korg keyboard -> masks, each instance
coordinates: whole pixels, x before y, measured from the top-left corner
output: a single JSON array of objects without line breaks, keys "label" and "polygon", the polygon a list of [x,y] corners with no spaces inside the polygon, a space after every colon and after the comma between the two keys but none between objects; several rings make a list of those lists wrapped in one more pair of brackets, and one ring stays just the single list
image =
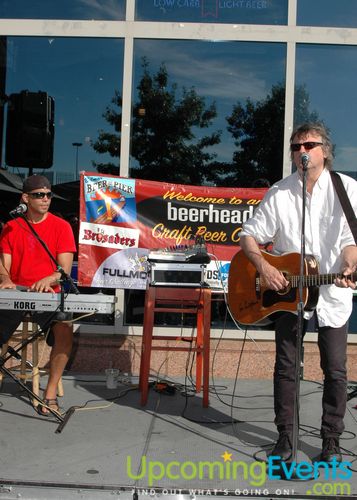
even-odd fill
[{"label": "korg keyboard", "polygon": [[[59,310],[61,298],[60,294],[29,292],[25,292],[11,289],[0,290],[0,309],[5,310],[38,311],[52,311]],[[86,313],[109,314],[114,312],[116,297],[112,295],[99,294],[68,294],[64,296],[64,311],[69,312]]]}]

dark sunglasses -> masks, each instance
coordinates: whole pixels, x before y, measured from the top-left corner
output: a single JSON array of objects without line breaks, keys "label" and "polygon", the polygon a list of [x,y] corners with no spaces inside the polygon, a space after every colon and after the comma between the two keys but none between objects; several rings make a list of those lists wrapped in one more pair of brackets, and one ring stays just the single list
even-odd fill
[{"label": "dark sunglasses", "polygon": [[54,196],[54,193],[50,191],[48,192],[36,192],[26,193],[30,196],[35,199],[44,199],[46,196],[49,200],[50,199]]},{"label": "dark sunglasses", "polygon": [[309,142],[297,143],[293,143],[290,145],[291,151],[295,152],[300,151],[302,145],[305,149],[306,150],[308,151],[318,146],[323,145],[323,143],[322,142],[318,142],[308,141]]}]

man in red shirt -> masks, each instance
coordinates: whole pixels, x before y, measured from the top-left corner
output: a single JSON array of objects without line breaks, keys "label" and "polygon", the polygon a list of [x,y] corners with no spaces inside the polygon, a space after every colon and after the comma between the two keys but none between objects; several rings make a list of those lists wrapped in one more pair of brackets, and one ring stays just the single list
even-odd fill
[{"label": "man in red shirt", "polygon": [[[4,227],[0,237],[0,289],[13,289],[18,285],[27,287],[28,291],[51,293],[56,293],[60,291],[59,281],[62,276],[55,264],[23,218],[19,217],[8,222]],[[69,223],[49,212],[52,195],[50,183],[46,177],[41,175],[32,175],[24,181],[21,202],[27,204],[27,210],[24,216],[40,238],[46,245],[51,255],[66,274],[70,274],[73,258],[76,248],[73,232]],[[47,406],[58,412],[57,387],[71,353],[73,338],[73,327],[71,322],[66,322],[69,316],[63,316],[53,317],[53,313],[36,311],[33,315],[33,319],[43,328],[48,327],[48,323],[52,319],[50,334],[47,339],[48,343],[53,346],[50,356],[50,369],[48,383],[43,396],[46,406],[39,406],[39,412],[43,415],[50,415]],[[20,311],[0,311],[0,345],[6,342],[19,325],[25,313]]]}]

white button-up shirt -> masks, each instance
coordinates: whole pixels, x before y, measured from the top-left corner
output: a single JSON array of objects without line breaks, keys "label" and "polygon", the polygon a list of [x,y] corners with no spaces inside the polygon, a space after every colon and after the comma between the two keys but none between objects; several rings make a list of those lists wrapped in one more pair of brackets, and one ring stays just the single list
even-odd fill
[{"label": "white button-up shirt", "polygon": [[[311,254],[318,260],[320,273],[339,273],[341,266],[341,252],[346,246],[355,244],[354,239],[335,190],[328,170],[324,169],[313,188],[312,194],[307,193],[306,200],[305,227],[305,254]],[[252,217],[246,221],[241,232],[241,236],[252,236],[260,244],[265,244],[272,240],[274,254],[280,254],[301,251],[302,182],[297,172],[272,185]],[[335,285],[321,285],[319,292],[319,298],[316,309],[319,325],[326,326],[339,327],[346,323],[352,311],[352,289],[336,287]],[[340,174],[354,211],[357,212],[357,182],[349,176]],[[305,313],[305,317],[309,318],[312,314]]]}]

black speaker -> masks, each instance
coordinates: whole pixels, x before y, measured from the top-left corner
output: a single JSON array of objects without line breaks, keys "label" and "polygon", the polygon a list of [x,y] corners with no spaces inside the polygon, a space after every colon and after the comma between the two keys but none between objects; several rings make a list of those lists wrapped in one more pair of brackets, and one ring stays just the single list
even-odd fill
[{"label": "black speaker", "polygon": [[15,167],[36,168],[46,169],[51,167],[53,163],[54,125],[54,101],[52,97],[48,96],[46,92],[30,92],[26,90],[19,93],[10,95],[8,101],[6,136],[6,149],[5,160],[7,165]]}]

